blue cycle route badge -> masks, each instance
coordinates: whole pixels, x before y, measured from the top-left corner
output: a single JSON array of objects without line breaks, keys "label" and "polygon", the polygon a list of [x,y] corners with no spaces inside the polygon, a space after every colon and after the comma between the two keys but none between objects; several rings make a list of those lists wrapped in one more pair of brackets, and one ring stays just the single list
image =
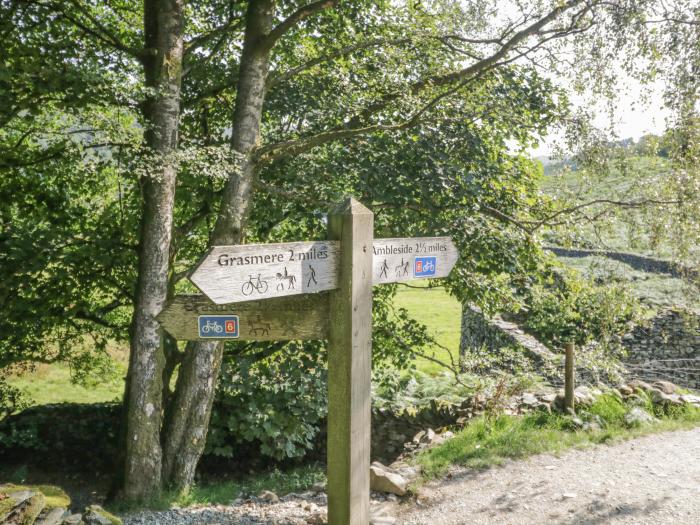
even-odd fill
[{"label": "blue cycle route badge", "polygon": [[416,257],[414,261],[414,277],[424,277],[431,276],[435,275],[436,271],[437,261],[437,257],[433,256],[427,256],[425,257]]},{"label": "blue cycle route badge", "polygon": [[213,338],[217,339],[232,338],[239,338],[239,317],[236,315],[203,315],[198,317],[198,330],[200,338]]}]

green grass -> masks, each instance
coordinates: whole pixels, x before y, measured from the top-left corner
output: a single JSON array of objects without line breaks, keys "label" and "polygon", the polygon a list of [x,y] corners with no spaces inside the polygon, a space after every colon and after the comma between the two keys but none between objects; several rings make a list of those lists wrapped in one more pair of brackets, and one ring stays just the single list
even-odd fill
[{"label": "green grass", "polygon": [[[540,453],[558,454],[571,447],[584,447],[631,438],[651,433],[689,428],[700,425],[700,409],[685,407],[666,415],[656,414],[662,418],[657,422],[637,427],[629,427],[623,422],[627,409],[615,396],[608,394],[601,396],[588,411],[580,411],[579,415],[584,419],[597,415],[607,422],[601,430],[573,431],[570,417],[540,412],[525,416],[498,415],[492,418],[481,417],[471,422],[453,438],[441,445],[423,452],[415,460],[422,467],[424,479],[440,477],[453,465],[475,468],[484,468],[501,464],[507,459],[517,459]],[[647,399],[646,408],[650,405]]]},{"label": "green grass", "polygon": [[[450,362],[448,350],[456,360],[459,354],[461,315],[461,304],[441,287],[435,288],[427,288],[424,281],[410,284],[415,287],[399,286],[396,297],[396,305],[405,308],[414,319],[427,326],[429,332],[444,349],[438,347],[434,349],[436,358],[446,362]],[[444,371],[444,367],[423,358],[417,358],[417,368],[422,372],[433,375]]]},{"label": "green grass", "polygon": [[122,512],[138,508],[166,509],[174,506],[185,507],[199,505],[229,504],[238,497],[257,495],[264,490],[269,490],[280,496],[294,492],[303,492],[311,488],[314,484],[326,481],[325,470],[320,466],[315,464],[298,467],[283,471],[277,469],[252,475],[241,479],[197,485],[182,493],[172,492],[164,494],[161,498],[133,507],[115,505],[110,509],[116,512]]},{"label": "green grass", "polygon": [[71,382],[70,369],[66,364],[53,364],[51,365],[38,365],[35,371],[9,378],[8,383],[20,389],[27,394],[30,399],[30,403],[36,405],[65,402],[72,403],[94,403],[121,400],[124,388],[122,378],[110,378],[99,382],[93,386],[82,386]]}]

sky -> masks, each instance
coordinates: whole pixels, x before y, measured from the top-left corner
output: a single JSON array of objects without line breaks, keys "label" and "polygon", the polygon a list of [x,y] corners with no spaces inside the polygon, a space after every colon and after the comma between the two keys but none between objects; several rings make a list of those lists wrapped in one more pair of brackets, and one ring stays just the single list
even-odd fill
[{"label": "sky", "polygon": [[[633,138],[635,141],[645,134],[662,134],[666,128],[666,121],[670,114],[663,104],[663,97],[664,85],[662,80],[650,85],[643,85],[620,70],[618,74],[618,90],[619,96],[615,113],[612,117],[604,103],[594,105],[596,117],[593,122],[595,126],[602,129],[607,129],[611,127],[617,139]],[[553,144],[560,138],[558,134],[554,133],[544,139],[537,148],[531,150],[531,154],[536,157],[549,155],[553,153]],[[570,95],[570,100],[575,107],[590,106],[590,101],[581,96]],[[566,82],[561,79],[554,79],[564,86]]]}]

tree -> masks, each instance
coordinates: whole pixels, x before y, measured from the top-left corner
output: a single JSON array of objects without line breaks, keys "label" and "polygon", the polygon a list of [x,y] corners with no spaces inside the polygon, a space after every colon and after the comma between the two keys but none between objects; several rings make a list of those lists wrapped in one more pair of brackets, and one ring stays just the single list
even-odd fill
[{"label": "tree", "polygon": [[[402,219],[415,231],[465,231],[461,247],[480,246],[481,253],[470,256],[454,285],[457,293],[470,294],[480,272],[496,276],[506,268],[527,267],[528,249],[513,252],[501,266],[488,257],[501,247],[481,229],[496,222],[511,246],[530,237],[547,208],[519,189],[531,188],[532,166],[508,154],[507,139],[526,142],[560,116],[555,102],[547,98],[548,85],[527,60],[551,56],[560,40],[589,29],[609,6],[604,2],[586,1],[514,3],[515,14],[494,19],[496,2],[432,2],[403,6],[388,2],[277,2],[270,0],[243,2],[201,1],[88,2],[62,1],[2,2],[6,37],[19,56],[32,56],[35,69],[2,87],[14,96],[4,125],[21,117],[26,108],[52,116],[99,101],[102,112],[118,107],[137,121],[120,132],[143,133],[143,145],[133,138],[121,145],[93,146],[107,157],[102,165],[139,174],[138,192],[129,193],[130,206],[139,202],[138,280],[126,274],[119,279],[120,288],[134,286],[130,368],[127,382],[124,486],[127,499],[140,499],[157,493],[163,485],[188,486],[203,448],[223,346],[213,343],[188,344],[184,352],[160,333],[154,317],[182,282],[185,268],[209,244],[235,243],[280,233],[274,219],[292,210],[310,210],[301,192],[308,191],[327,202],[352,189],[380,213],[379,224],[389,232],[391,221]],[[390,171],[398,153],[410,157],[418,144],[437,158],[414,157],[402,167],[420,165],[424,171],[418,181],[407,181],[403,169],[392,169],[393,182],[361,164],[368,151]],[[18,95],[24,85],[36,85],[42,56],[49,57],[41,70],[55,81],[56,112]],[[9,167],[16,178],[34,162],[42,166],[53,153],[61,167],[79,164],[58,140],[56,152],[39,145],[39,156]],[[344,174],[342,164],[352,158],[358,167],[354,174]],[[321,180],[310,180],[304,173],[309,162]],[[484,166],[465,162],[469,156],[490,161]],[[169,382],[178,367],[176,390],[170,393]],[[430,169],[446,169],[444,177],[432,177]],[[114,167],[119,152],[127,158],[122,167]],[[319,231],[320,216],[306,231]],[[453,152],[462,165],[450,166]],[[108,312],[99,312],[95,320],[98,324]],[[24,69],[18,58],[11,68]]]},{"label": "tree", "polygon": [[[270,74],[271,54],[276,47],[283,47],[285,35],[296,28],[304,37],[318,31],[323,36],[339,40],[336,32],[322,30],[345,18],[352,19],[356,7],[339,6],[335,1],[319,1],[297,7],[288,12],[277,11],[275,2],[268,0],[249,3],[243,23],[245,27],[237,79],[233,118],[231,123],[233,151],[240,157],[240,168],[229,177],[224,187],[219,211],[211,240],[211,244],[236,244],[241,242],[251,204],[256,176],[262,166],[290,156],[299,155],[325,144],[378,132],[400,131],[415,126],[445,99],[454,95],[498,67],[502,67],[519,55],[527,54],[553,38],[562,37],[586,24],[591,5],[581,2],[571,2],[557,6],[535,17],[525,16],[521,23],[506,28],[502,34],[472,39],[459,35],[439,34],[440,24],[431,19],[432,13],[420,14],[419,19],[432,22],[428,27],[439,30],[424,37],[457,50],[456,54],[432,70],[420,71],[427,63],[405,61],[406,75],[389,88],[369,85],[369,92],[351,101],[350,110],[335,106],[321,123],[303,118],[292,136],[262,145],[260,130],[266,93],[272,99],[275,87],[327,59],[341,59],[358,49],[357,44],[338,49],[327,57],[318,56],[298,65],[288,73]],[[179,411],[174,426],[183,438],[170,451],[179,450],[183,442],[203,443],[201,428],[206,426],[213,393],[200,391],[198,398],[186,411]],[[180,374],[183,378],[207,377],[209,385],[217,375],[221,346],[199,342],[187,350],[190,355],[213,356],[204,360],[208,370],[198,370],[194,359],[181,363]],[[188,461],[179,471],[192,473],[201,448],[192,447],[189,457],[178,455],[176,461]],[[486,46],[485,55],[475,57],[470,50],[460,50],[458,45]],[[186,392],[185,385],[194,385],[195,381],[184,379],[182,399],[193,399],[194,395]],[[192,414],[205,414],[196,421],[201,424],[184,426]],[[459,60],[471,56],[474,62],[466,67],[459,67]],[[383,48],[381,39],[364,45]],[[315,19],[300,28],[299,24],[315,15]],[[188,484],[191,478],[180,478],[179,485]],[[531,49],[520,49],[532,38]],[[188,430],[198,432],[189,438]],[[412,39],[404,39],[410,45]]]},{"label": "tree", "polygon": [[[697,161],[698,97],[698,36],[700,4],[693,0],[675,0],[660,2],[641,0],[622,4],[615,11],[573,42],[571,52],[578,59],[568,69],[569,75],[581,94],[605,99],[613,114],[617,107],[620,72],[644,86],[657,82],[664,86],[663,105],[670,112],[663,137],[642,137],[637,149],[625,147],[610,130],[595,129],[591,124],[590,110],[586,109],[570,127],[565,143],[583,183],[576,194],[569,193],[560,205],[569,212],[561,215],[563,229],[572,229],[582,224],[602,229],[610,218],[625,224],[631,233],[632,241],[688,267],[697,266],[697,247],[700,240],[700,218],[696,212],[699,202]],[[612,172],[623,176],[629,181],[624,195],[591,198],[601,180]],[[641,174],[639,154],[654,157],[651,167],[656,174]],[[652,112],[661,104],[646,99],[643,91],[640,106],[648,105]]]}]

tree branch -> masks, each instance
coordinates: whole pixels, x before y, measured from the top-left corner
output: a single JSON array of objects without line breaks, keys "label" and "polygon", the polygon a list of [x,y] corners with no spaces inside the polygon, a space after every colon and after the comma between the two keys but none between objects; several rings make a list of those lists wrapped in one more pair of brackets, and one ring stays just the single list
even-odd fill
[{"label": "tree branch", "polygon": [[121,328],[106,321],[100,317],[94,314],[81,310],[74,313],[75,318],[91,322],[103,327],[113,330],[117,331]]},{"label": "tree branch", "polygon": [[[426,78],[413,83],[408,89],[408,94],[415,95],[429,87],[444,86],[493,68],[514,48],[525,39],[537,33],[551,22],[555,20],[565,12],[582,3],[584,0],[571,0],[555,8],[545,16],[516,33],[491,55],[461,70],[446,74]],[[348,125],[352,126],[363,121],[368,117],[387,107],[392,102],[407,94],[403,92],[394,92],[383,97],[378,101],[370,105],[359,114],[349,120]]]},{"label": "tree branch", "polygon": [[314,14],[320,11],[336,5],[339,0],[320,0],[301,7],[278,25],[272,29],[262,42],[262,46],[271,49],[280,38],[288,31],[302,21],[308,18]]},{"label": "tree branch", "polygon": [[69,3],[78,11],[87,18],[91,25],[86,24],[74,17],[64,6],[62,2],[50,2],[49,6],[61,13],[64,17],[77,27],[92,36],[116,50],[126,53],[135,58],[141,60],[145,53],[145,49],[141,48],[134,48],[126,45],[112,32],[108,29],[96,18],[78,0],[69,0]]},{"label": "tree branch", "polygon": [[468,78],[451,88],[436,96],[418,110],[404,122],[388,125],[376,124],[363,127],[351,128],[340,127],[308,137],[273,144],[259,148],[256,153],[261,161],[272,161],[284,156],[297,154],[333,141],[347,139],[377,131],[397,131],[409,128],[419,123],[422,116],[444,99],[454,94],[475,78]]},{"label": "tree branch", "polygon": [[[257,153],[261,161],[272,161],[284,155],[296,154],[326,143],[338,140],[342,140],[377,131],[393,131],[407,128],[417,123],[422,115],[444,98],[456,92],[470,81],[493,68],[508,62],[507,55],[528,37],[538,33],[550,23],[567,11],[583,3],[583,0],[571,0],[555,8],[545,16],[517,32],[490,56],[456,72],[425,78],[413,83],[408,89],[408,94],[415,95],[430,87],[436,87],[458,83],[457,86],[439,95],[419,110],[405,122],[390,125],[386,124],[377,124],[369,125],[365,123],[367,118],[385,108],[392,102],[407,94],[402,92],[394,92],[369,105],[359,114],[351,118],[345,125],[308,137],[272,144],[259,148]],[[564,33],[555,33],[557,37],[565,36]],[[544,40],[555,38],[551,35]]]},{"label": "tree branch", "polygon": [[382,45],[398,45],[404,43],[411,42],[412,38],[403,38],[399,39],[376,39],[347,46],[329,54],[318,57],[296,67],[280,73],[274,73],[269,76],[266,87],[268,89],[288,80],[302,72],[310,69],[317,65],[338,59],[358,51]]},{"label": "tree branch", "polygon": [[[479,211],[498,220],[514,225],[528,234],[532,234],[540,228],[544,226],[550,227],[563,225],[566,222],[551,222],[563,215],[570,215],[588,207],[600,204],[608,204],[611,206],[626,208],[640,208],[648,206],[659,205],[681,204],[682,201],[676,200],[667,200],[645,199],[633,201],[623,201],[611,199],[596,199],[582,203],[559,210],[544,218],[539,220],[519,220],[495,208],[485,205],[479,206]],[[595,216],[591,222],[605,214],[606,210]]]},{"label": "tree branch", "polygon": [[[201,67],[209,63],[214,56],[219,52],[229,36],[227,31],[222,31],[220,37],[214,45],[206,57],[191,64],[188,62],[191,62],[190,51],[194,51],[196,47],[186,51],[185,56],[186,66],[183,70],[183,75],[187,76],[191,71],[197,67]],[[237,27],[235,24],[233,28]]]},{"label": "tree branch", "polygon": [[210,40],[219,35],[225,36],[229,31],[237,29],[242,22],[242,18],[236,18],[230,17],[226,23],[206,33],[197,36],[185,44],[185,57],[197,49],[202,47]]}]

